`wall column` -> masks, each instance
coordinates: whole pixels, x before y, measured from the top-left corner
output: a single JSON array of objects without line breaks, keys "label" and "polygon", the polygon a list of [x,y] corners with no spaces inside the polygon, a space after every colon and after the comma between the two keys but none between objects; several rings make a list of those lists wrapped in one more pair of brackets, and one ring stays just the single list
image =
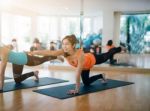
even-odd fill
[{"label": "wall column", "polygon": [[32,42],[35,37],[40,38],[36,36],[38,35],[37,32],[37,16],[31,16],[31,33],[30,34]]},{"label": "wall column", "polygon": [[115,12],[114,15],[114,35],[113,39],[114,43],[115,46],[119,46],[120,44],[120,22],[121,12]]},{"label": "wall column", "polygon": [[103,33],[102,42],[102,46],[105,46],[108,40],[112,39],[113,41],[114,29],[114,15],[113,11],[109,10],[104,10],[103,13],[103,26],[102,35]]}]

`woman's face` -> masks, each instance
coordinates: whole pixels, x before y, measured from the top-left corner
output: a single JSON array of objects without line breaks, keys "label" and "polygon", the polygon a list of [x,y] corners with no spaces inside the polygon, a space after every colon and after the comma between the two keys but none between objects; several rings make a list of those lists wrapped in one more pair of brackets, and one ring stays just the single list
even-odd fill
[{"label": "woman's face", "polygon": [[69,40],[65,39],[62,41],[62,47],[64,51],[65,52],[69,52],[74,50],[75,45],[72,45],[70,41],[69,43]]}]

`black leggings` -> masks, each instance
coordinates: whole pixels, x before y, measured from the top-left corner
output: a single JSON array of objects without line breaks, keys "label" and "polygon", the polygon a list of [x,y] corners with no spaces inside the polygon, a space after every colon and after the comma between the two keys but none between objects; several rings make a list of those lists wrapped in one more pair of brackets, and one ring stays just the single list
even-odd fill
[{"label": "black leggings", "polygon": [[[114,48],[110,49],[107,53],[105,53],[98,55],[94,55],[96,60],[96,64],[100,64],[105,62],[109,59],[115,54],[121,52],[121,47],[116,47],[118,48]],[[91,77],[89,77],[90,71],[91,70],[82,70],[81,77],[84,84],[85,85],[89,85],[95,81],[99,79],[102,79],[103,78],[102,74],[95,75]]]},{"label": "black leggings", "polygon": [[[28,73],[22,74],[24,65],[20,65],[12,64],[13,72],[14,79],[16,83],[19,83],[28,78],[32,76],[34,76],[34,72],[30,72]],[[42,57],[34,56],[27,55],[28,59],[28,61],[26,65],[29,66],[36,66],[41,64],[47,61],[48,61],[58,58],[55,56],[46,56]]]}]

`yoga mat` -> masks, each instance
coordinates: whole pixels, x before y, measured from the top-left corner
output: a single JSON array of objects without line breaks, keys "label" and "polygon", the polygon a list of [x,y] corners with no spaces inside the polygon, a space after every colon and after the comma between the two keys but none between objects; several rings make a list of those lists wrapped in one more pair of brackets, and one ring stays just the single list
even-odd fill
[{"label": "yoga mat", "polygon": [[73,89],[74,89],[75,85],[76,84],[73,84],[62,86],[50,88],[41,89],[37,90],[34,90],[34,92],[35,92],[49,96],[54,97],[60,99],[64,99],[73,97],[86,94],[95,92],[105,90],[114,88],[119,87],[125,86],[127,85],[134,84],[131,82],[127,82],[123,81],[115,80],[108,79],[108,80],[107,84],[103,84],[98,80],[93,83],[89,86],[85,86],[81,83],[80,91],[79,94],[73,95],[69,95],[67,94],[68,90]]},{"label": "yoga mat", "polygon": [[134,67],[136,67],[134,65],[126,63],[118,63],[110,64],[110,62],[108,61],[104,63],[109,64],[112,66],[120,66],[131,67],[129,66]]},{"label": "yoga mat", "polygon": [[53,84],[65,82],[68,82],[65,80],[53,78],[43,77],[45,78],[40,78],[38,82],[37,82],[32,79],[28,79],[20,83],[17,83],[17,85],[14,81],[12,82],[5,82],[4,86],[3,91],[0,91],[0,93],[5,92],[12,91],[20,89],[32,88],[33,87],[41,86]]},{"label": "yoga mat", "polygon": [[133,67],[135,66],[127,63],[115,63],[110,65],[115,66],[125,66],[129,67],[129,66]]}]

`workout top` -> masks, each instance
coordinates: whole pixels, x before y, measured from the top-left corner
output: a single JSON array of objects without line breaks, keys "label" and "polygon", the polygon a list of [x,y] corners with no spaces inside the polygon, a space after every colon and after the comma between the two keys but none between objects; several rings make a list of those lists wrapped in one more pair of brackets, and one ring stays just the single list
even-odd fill
[{"label": "workout top", "polygon": [[[95,56],[91,53],[84,53],[84,60],[83,69],[88,70],[94,66],[96,62]],[[78,63],[77,59],[73,61],[69,61],[69,60],[70,59],[66,58],[69,64],[75,67],[77,67]],[[82,50],[80,49],[79,49],[76,55],[76,59],[77,58],[81,55]]]},{"label": "workout top", "polygon": [[19,65],[23,65],[27,64],[27,54],[24,52],[16,52],[10,51],[8,55],[8,61],[11,63]]}]

